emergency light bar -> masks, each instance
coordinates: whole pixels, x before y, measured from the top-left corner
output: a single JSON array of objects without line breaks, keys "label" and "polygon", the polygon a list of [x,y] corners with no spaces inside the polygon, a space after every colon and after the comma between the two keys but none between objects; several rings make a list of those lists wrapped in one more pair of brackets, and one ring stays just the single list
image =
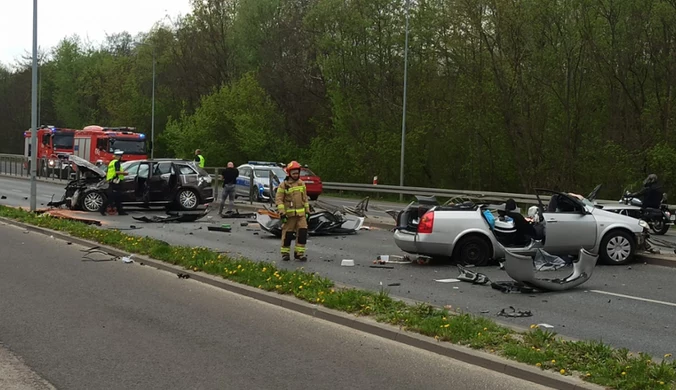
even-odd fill
[{"label": "emergency light bar", "polygon": [[248,164],[251,165],[270,166],[276,166],[277,164],[273,162],[257,161],[248,161]]}]

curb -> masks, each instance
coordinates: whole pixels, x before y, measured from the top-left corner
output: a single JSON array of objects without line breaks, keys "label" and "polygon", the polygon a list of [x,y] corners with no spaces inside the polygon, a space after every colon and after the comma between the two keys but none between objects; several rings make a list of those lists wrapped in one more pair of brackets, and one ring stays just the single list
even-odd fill
[{"label": "curb", "polygon": [[[430,341],[429,337],[404,331],[400,328],[379,323],[372,319],[353,316],[339,311],[307,303],[296,298],[258,289],[201,272],[196,272],[158,260],[135,254],[135,259],[159,270],[175,273],[189,274],[192,279],[234,293],[242,295],[271,304],[370,334],[434,353],[500,373],[545,386],[563,390],[600,390],[605,388],[576,378],[543,370],[481,351],[448,343]],[[124,256],[129,253],[114,248],[49,229],[26,224],[0,216],[0,221],[38,233],[84,246],[97,246],[114,256]]]}]

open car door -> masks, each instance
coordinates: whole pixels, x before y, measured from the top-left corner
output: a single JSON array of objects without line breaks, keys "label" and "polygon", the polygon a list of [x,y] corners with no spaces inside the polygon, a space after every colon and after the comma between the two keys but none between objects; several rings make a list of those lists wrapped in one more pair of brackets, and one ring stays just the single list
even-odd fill
[{"label": "open car door", "polygon": [[593,249],[596,243],[597,231],[596,221],[592,213],[588,211],[586,205],[579,199],[567,193],[544,189],[536,189],[538,200],[542,204],[541,198],[549,194],[549,202],[543,213],[546,226],[546,240],[544,250],[551,253],[577,255],[581,247],[587,250]]}]

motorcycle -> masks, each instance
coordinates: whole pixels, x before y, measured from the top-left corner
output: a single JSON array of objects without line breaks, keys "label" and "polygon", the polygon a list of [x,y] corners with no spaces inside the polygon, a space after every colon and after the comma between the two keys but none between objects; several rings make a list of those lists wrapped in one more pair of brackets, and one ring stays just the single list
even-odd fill
[{"label": "motorcycle", "polygon": [[630,196],[630,194],[627,190],[619,202],[626,205],[635,206],[637,209],[629,210],[625,210],[624,214],[646,221],[654,232],[659,235],[664,235],[670,228],[676,219],[676,215],[669,210],[666,203],[667,199],[667,193],[663,194],[660,207],[659,209],[649,208],[644,208],[640,199]]}]

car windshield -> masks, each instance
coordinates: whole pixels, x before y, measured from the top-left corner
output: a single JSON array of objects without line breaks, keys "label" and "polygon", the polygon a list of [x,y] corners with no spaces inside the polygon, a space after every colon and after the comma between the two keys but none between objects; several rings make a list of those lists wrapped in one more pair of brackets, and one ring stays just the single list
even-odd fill
[{"label": "car windshield", "polygon": [[127,170],[133,165],[139,164],[139,162],[137,161],[126,161],[128,162],[123,162],[121,165],[121,169],[126,170]]},{"label": "car windshield", "polygon": [[300,174],[300,176],[306,177],[311,176],[316,176],[315,173],[308,168],[302,168]]},{"label": "car windshield", "polygon": [[263,168],[255,169],[255,176],[258,178],[269,178],[270,174],[270,171],[274,172],[274,174],[280,179],[278,180],[282,180],[286,177],[286,173],[280,168],[274,168],[270,167],[272,168],[261,169]]},{"label": "car windshield", "polygon": [[53,144],[54,148],[65,149],[72,149],[74,144],[74,133],[55,133],[53,137]]},{"label": "car windshield", "polygon": [[111,147],[110,145],[111,153],[118,149],[123,151],[125,154],[138,155],[146,155],[146,145],[145,140],[139,139],[111,139]]}]

